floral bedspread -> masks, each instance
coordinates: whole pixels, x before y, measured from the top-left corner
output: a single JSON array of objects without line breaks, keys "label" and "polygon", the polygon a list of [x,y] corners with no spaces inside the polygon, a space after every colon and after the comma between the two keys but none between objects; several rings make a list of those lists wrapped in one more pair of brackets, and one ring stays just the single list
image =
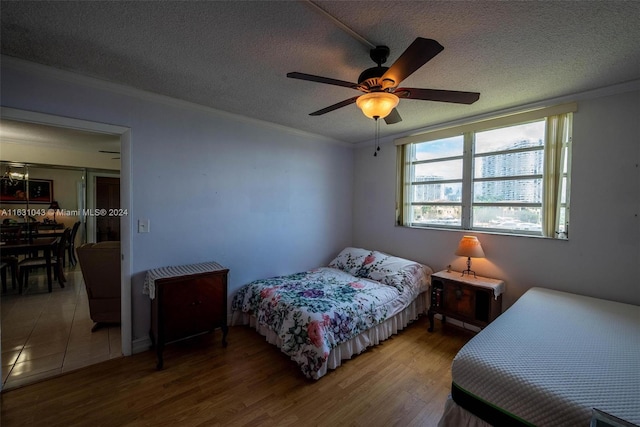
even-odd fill
[{"label": "floral bedspread", "polygon": [[400,292],[397,288],[365,278],[356,277],[338,269],[327,267],[322,267],[309,271],[290,275],[255,281],[242,287],[235,296],[232,303],[232,309],[255,315],[259,324],[269,327],[282,341],[281,350],[299,364],[304,374],[310,378],[325,364],[331,350],[341,343],[386,320]]}]

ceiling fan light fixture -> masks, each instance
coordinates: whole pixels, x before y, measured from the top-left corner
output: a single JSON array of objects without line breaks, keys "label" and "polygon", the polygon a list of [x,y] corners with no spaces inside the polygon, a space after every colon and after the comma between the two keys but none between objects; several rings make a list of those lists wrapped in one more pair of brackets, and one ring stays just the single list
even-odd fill
[{"label": "ceiling fan light fixture", "polygon": [[391,112],[399,103],[399,98],[394,94],[386,92],[372,92],[360,96],[356,101],[356,105],[361,109],[365,116],[374,119],[382,119],[388,116]]}]

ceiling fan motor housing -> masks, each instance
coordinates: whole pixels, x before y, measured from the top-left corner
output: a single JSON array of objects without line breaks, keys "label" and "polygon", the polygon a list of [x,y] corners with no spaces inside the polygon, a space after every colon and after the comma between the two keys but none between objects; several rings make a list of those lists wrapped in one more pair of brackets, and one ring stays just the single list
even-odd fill
[{"label": "ceiling fan motor housing", "polygon": [[382,89],[381,81],[380,79],[389,68],[390,67],[386,67],[379,66],[366,69],[360,75],[358,79],[358,83],[365,91],[380,90]]}]

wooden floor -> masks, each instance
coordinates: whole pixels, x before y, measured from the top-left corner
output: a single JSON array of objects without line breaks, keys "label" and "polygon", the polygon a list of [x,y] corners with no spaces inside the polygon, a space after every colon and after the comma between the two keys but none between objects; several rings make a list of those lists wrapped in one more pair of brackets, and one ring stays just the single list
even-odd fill
[{"label": "wooden floor", "polygon": [[317,381],[307,380],[294,362],[249,327],[230,327],[227,348],[220,345],[220,332],[168,346],[165,351],[165,370],[155,371],[155,354],[151,351],[124,358],[114,359],[51,379],[1,393],[1,423],[2,427],[29,426],[239,426],[436,426],[451,386],[450,365],[455,354],[471,337],[464,332],[442,327],[437,321],[435,333],[427,333],[427,319],[422,317],[399,334],[355,357]]}]

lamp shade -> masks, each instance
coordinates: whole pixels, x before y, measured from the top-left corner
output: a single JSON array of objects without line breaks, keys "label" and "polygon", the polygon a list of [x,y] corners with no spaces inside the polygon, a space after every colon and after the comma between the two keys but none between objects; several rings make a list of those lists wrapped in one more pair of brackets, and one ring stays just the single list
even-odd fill
[{"label": "lamp shade", "polygon": [[458,247],[455,253],[455,255],[466,257],[481,258],[485,257],[482,247],[477,237],[473,236],[463,236],[459,243]]},{"label": "lamp shade", "polygon": [[57,201],[53,200],[50,205],[48,209],[51,210],[59,210],[61,209],[59,203]]},{"label": "lamp shade", "polygon": [[386,118],[391,112],[399,103],[399,99],[396,95],[386,92],[372,92],[360,96],[356,101],[356,105],[363,111],[364,115],[370,118]]}]

